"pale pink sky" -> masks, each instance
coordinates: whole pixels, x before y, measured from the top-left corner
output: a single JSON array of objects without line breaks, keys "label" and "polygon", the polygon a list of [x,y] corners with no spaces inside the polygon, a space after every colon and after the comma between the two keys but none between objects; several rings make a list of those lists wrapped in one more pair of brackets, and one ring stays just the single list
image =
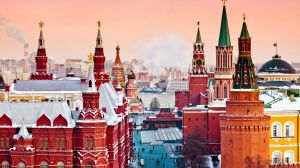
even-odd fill
[{"label": "pale pink sky", "polygon": [[[222,8],[222,0],[93,0],[28,0],[24,1],[12,0],[1,0],[0,11],[0,58],[23,58],[23,44],[10,36],[22,33],[32,52],[36,51],[39,32],[38,23],[42,19],[45,23],[44,34],[48,56],[62,63],[66,58],[79,58],[86,59],[89,52],[94,52],[95,42],[97,31],[97,20],[100,19],[102,23],[101,29],[105,54],[108,59],[114,59],[116,42],[119,42],[121,49],[121,56],[123,60],[129,60],[133,58],[144,58],[148,66],[154,67],[174,65],[187,67],[191,63],[192,55],[192,44],[195,40],[197,26],[195,22],[200,21],[201,36],[205,44],[206,59],[208,64],[215,65],[215,47],[218,41]],[[255,62],[264,62],[274,56],[273,42],[278,41],[278,50],[280,55],[289,62],[300,62],[300,54],[299,50],[300,38],[300,0],[228,0],[226,4],[232,44],[235,50],[234,55],[237,56],[237,41],[242,25],[242,14],[246,12],[247,23],[253,46],[253,58]]]}]

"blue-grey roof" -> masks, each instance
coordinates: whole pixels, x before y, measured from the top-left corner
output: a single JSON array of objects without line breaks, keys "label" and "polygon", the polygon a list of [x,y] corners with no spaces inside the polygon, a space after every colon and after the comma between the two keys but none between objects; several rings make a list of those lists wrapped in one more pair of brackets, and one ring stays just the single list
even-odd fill
[{"label": "blue-grey roof", "polygon": [[87,83],[83,83],[79,81],[81,80],[17,80],[13,88],[14,91],[58,91],[83,91],[87,89]]}]

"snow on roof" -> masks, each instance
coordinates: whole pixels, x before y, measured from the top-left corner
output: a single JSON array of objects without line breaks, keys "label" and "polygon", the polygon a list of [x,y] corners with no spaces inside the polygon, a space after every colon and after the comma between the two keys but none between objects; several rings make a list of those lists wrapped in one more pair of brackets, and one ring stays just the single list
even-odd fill
[{"label": "snow on roof", "polygon": [[107,122],[108,125],[115,125],[119,123],[121,119],[118,116],[115,111],[116,108],[118,108],[118,96],[115,91],[111,83],[105,83],[101,85],[99,89],[100,93],[100,108],[106,108],[106,113],[104,113],[104,118]]},{"label": "snow on roof", "polygon": [[17,139],[16,140],[20,138],[21,137],[23,137],[25,139],[32,139],[32,134],[29,133],[25,125],[22,125],[21,129],[19,131],[17,135],[16,133],[13,137],[13,139]]},{"label": "snow on roof", "polygon": [[13,83],[10,88],[10,92],[14,93],[18,93],[27,92],[25,93],[32,92],[81,92],[88,89],[86,88],[88,87],[87,83],[84,83],[79,80],[17,80],[16,83]]},{"label": "snow on roof", "polygon": [[207,106],[211,107],[226,107],[226,103],[227,99],[223,99],[225,100],[216,100],[212,102]]},{"label": "snow on roof", "polygon": [[265,91],[261,93],[259,99],[263,101],[264,101],[265,107],[265,112],[270,112],[283,111],[287,112],[288,111],[299,111],[300,109],[300,97],[296,97],[295,96],[294,101],[291,101],[290,97],[284,95],[276,90],[271,90],[273,91]]},{"label": "snow on roof", "polygon": [[48,117],[52,124],[53,126],[53,121],[57,116],[61,115],[65,118],[68,123],[68,127],[72,128],[75,127],[75,122],[72,118],[71,111],[67,103],[65,102],[9,102],[5,101],[0,103],[0,116],[1,118],[4,114],[8,116],[12,121],[12,125],[15,127],[19,127],[23,126],[23,125],[32,127],[36,127],[36,123],[40,116],[44,114]]},{"label": "snow on roof", "polygon": [[91,82],[91,86],[89,86],[88,86],[87,90],[84,91],[87,92],[97,92],[97,90],[95,84],[95,76],[93,71],[94,67],[93,69],[93,64],[90,64],[89,67],[88,77],[88,81],[89,85],[90,85]]}]

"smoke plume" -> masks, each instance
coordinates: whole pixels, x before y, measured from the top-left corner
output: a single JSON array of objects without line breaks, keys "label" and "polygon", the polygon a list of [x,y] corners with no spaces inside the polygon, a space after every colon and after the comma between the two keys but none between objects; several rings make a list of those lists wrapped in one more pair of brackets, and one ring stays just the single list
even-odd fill
[{"label": "smoke plume", "polygon": [[0,31],[3,31],[7,36],[16,40],[21,43],[25,43],[25,38],[24,38],[22,30],[18,27],[9,22],[10,21],[2,17],[0,17]]},{"label": "smoke plume", "polygon": [[163,36],[158,37],[158,36],[152,37],[148,39],[144,39],[143,42],[138,43],[138,47],[139,52],[143,57],[145,66],[153,72],[158,73],[162,68],[167,67],[176,67],[181,69],[186,70],[189,65],[191,61],[191,53],[192,47],[190,47],[188,42],[184,38],[182,34],[178,33],[174,33]]}]

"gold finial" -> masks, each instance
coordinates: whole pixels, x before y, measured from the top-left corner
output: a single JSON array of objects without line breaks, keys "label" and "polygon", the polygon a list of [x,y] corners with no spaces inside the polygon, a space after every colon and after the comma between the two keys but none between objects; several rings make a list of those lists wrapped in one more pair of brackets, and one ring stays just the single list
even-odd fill
[{"label": "gold finial", "polygon": [[100,29],[101,25],[101,23],[98,19],[97,26],[98,24],[98,29]]},{"label": "gold finial", "polygon": [[197,24],[199,28],[200,23],[199,20],[197,23]]},{"label": "gold finial", "polygon": [[116,49],[120,49],[119,42],[117,42],[117,44]]},{"label": "gold finial", "polygon": [[224,7],[225,5],[227,0],[222,0],[223,2]]},{"label": "gold finial", "polygon": [[90,65],[92,65],[93,61],[93,56],[91,52],[88,56],[89,62],[90,60]]},{"label": "gold finial", "polygon": [[246,19],[245,14],[244,12],[243,15],[243,17],[244,23]]},{"label": "gold finial", "polygon": [[42,30],[44,26],[44,22],[42,20],[39,22],[39,26],[41,30]]}]

